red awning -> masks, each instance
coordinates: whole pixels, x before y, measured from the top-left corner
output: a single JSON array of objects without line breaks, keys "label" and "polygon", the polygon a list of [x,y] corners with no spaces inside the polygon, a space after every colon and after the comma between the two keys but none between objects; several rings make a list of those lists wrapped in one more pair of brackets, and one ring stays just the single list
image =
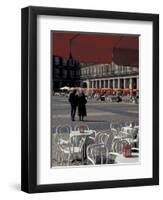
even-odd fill
[{"label": "red awning", "polygon": [[95,34],[68,32],[53,32],[53,36],[52,45],[53,55],[63,57],[67,59],[69,58],[71,51],[72,58],[80,62],[91,63],[100,63],[98,64],[110,63],[114,62],[121,65],[132,65],[136,66],[136,62],[138,65],[138,36],[133,36],[133,37],[125,35],[109,34]]}]

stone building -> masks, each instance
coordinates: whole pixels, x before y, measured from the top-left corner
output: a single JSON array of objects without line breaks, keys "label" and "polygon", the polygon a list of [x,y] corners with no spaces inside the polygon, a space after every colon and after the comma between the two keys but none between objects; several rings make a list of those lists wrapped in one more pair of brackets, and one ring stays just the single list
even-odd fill
[{"label": "stone building", "polygon": [[137,67],[123,66],[119,66],[113,63],[111,64],[90,64],[80,63],[80,72],[81,76],[80,77],[83,83],[83,87],[88,88],[103,88],[122,89],[126,88],[131,89],[139,89],[139,68]]},{"label": "stone building", "polygon": [[53,74],[52,78],[53,86],[53,91],[59,91],[60,88],[66,86],[73,87],[94,88],[102,88],[123,89],[139,89],[139,68],[137,67],[125,66],[120,66],[113,63],[111,64],[92,64],[80,63],[74,60],[70,59],[65,59],[61,57],[53,56],[52,63],[52,70]]},{"label": "stone building", "polygon": [[74,87],[79,87],[80,85],[80,66],[78,62],[74,60],[70,59],[65,59],[61,57],[53,56],[52,61],[52,71],[53,75],[52,77],[53,89],[54,93],[55,91],[59,91],[60,88],[65,86]]}]

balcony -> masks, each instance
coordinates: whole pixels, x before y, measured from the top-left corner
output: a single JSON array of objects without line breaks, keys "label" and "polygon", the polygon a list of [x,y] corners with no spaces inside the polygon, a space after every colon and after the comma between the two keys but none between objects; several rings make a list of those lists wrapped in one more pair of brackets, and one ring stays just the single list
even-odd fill
[{"label": "balcony", "polygon": [[138,75],[139,74],[139,70],[135,71],[131,70],[133,71],[130,70],[128,71],[113,71],[105,73],[100,73],[90,74],[92,73],[85,74],[81,74],[81,78],[84,79],[99,78],[111,77],[122,76],[134,75]]}]

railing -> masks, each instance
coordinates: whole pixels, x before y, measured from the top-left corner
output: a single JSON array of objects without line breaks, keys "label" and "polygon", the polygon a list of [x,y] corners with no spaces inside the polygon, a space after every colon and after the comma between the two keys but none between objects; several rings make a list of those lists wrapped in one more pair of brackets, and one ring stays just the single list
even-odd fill
[{"label": "railing", "polygon": [[122,72],[123,71],[119,72],[114,71],[114,72],[105,73],[93,74],[81,74],[81,78],[93,78],[98,77],[96,78],[101,77],[101,78],[108,77],[114,77],[112,76],[116,77],[114,76],[129,75],[138,75],[139,72],[138,71],[134,71]]}]

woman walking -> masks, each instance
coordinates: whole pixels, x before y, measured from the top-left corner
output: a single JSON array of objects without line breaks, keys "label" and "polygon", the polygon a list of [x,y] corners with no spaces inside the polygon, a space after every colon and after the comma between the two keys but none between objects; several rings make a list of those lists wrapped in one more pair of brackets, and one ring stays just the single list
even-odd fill
[{"label": "woman walking", "polygon": [[87,116],[86,107],[87,100],[86,99],[84,92],[83,91],[81,92],[80,93],[78,97],[78,110],[79,120],[82,121],[83,121],[85,116]]}]

